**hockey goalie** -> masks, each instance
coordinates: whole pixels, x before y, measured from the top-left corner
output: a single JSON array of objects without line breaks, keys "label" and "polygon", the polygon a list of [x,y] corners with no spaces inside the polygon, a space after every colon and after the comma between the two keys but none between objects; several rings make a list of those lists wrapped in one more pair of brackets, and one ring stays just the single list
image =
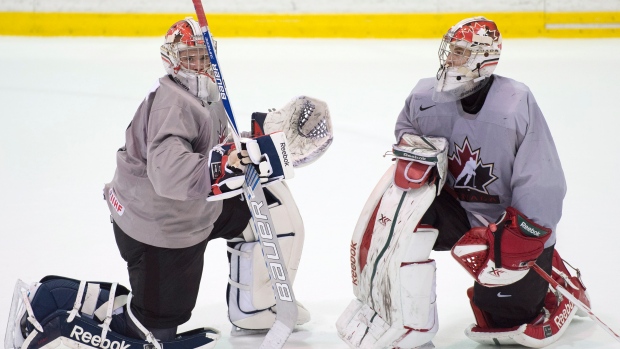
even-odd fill
[{"label": "hockey goalie", "polygon": [[[144,307],[135,306],[135,295],[127,288],[116,283],[83,281],[57,276],[47,276],[31,285],[19,280],[16,285],[5,341],[6,349],[76,348],[130,349],[135,348],[207,349],[214,347],[220,335],[216,329],[202,328],[180,333],[152,326],[138,314]],[[300,96],[293,99],[280,109],[252,115],[252,131],[246,135],[255,142],[259,152],[297,168],[310,164],[323,155],[333,139],[333,132],[328,108],[326,102],[310,97]],[[251,221],[246,221],[241,233],[234,236],[217,236],[227,239],[230,270],[226,299],[228,304],[229,318],[233,326],[232,335],[267,333],[274,323],[278,309],[260,243],[256,238]],[[291,177],[272,160],[264,182],[265,194],[282,254],[281,259],[292,284],[295,278],[301,257],[305,232],[301,215],[284,179]],[[240,193],[241,184],[224,171],[212,177],[224,180],[214,184],[214,191],[207,201],[233,198]],[[231,144],[222,144],[212,150],[209,159],[211,164],[225,163]],[[310,321],[310,313],[295,299],[297,325]],[[128,206],[123,206],[125,216],[132,209]],[[148,288],[154,290],[162,285],[152,284]],[[141,266],[127,265],[130,271]],[[251,145],[243,151],[252,152]],[[188,284],[186,279],[178,279],[183,283]],[[181,300],[169,306],[186,302]],[[111,209],[117,208],[110,202]],[[120,196],[119,201],[126,201]]]},{"label": "hockey goalie", "polygon": [[502,37],[495,22],[483,17],[466,18],[450,28],[441,41],[439,51],[440,68],[435,77],[420,80],[410,93],[396,121],[393,151],[395,161],[373,190],[355,227],[350,248],[351,274],[355,298],[336,322],[339,336],[352,348],[429,348],[439,328],[435,279],[435,261],[429,258],[431,251],[450,251],[453,256],[476,281],[467,292],[476,322],[464,332],[469,339],[486,344],[515,344],[537,348],[547,346],[560,338],[575,315],[582,315],[574,304],[557,292],[536,270],[541,268],[583,304],[589,307],[589,300],[579,273],[573,277],[555,248],[557,224],[560,220],[566,185],[560,161],[550,131],[531,91],[522,83],[493,73],[502,49]]}]

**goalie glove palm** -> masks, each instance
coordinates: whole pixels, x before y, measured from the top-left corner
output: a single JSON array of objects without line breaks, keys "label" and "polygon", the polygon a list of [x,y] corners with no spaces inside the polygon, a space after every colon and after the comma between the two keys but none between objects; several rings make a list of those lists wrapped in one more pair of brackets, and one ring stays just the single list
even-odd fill
[{"label": "goalie glove palm", "polygon": [[491,224],[487,227],[474,227],[459,240],[452,249],[452,255],[474,278],[480,284],[488,287],[501,286],[511,284],[523,278],[543,251],[545,243],[551,235],[551,229],[540,226],[530,220],[524,215],[513,207],[508,207],[505,213],[496,224]]}]

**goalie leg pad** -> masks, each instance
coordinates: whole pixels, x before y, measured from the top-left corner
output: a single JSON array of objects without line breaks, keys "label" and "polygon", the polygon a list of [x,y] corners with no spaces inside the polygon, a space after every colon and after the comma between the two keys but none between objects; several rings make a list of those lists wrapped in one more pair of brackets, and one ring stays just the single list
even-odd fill
[{"label": "goalie leg pad", "polygon": [[[229,283],[227,296],[229,317],[231,323],[240,329],[251,330],[262,330],[271,328],[275,320],[275,301],[274,294],[267,269],[262,254],[260,243],[256,241],[249,225],[243,232],[243,241],[239,241],[229,244],[229,250],[231,254]],[[297,272],[302,252],[305,233],[303,223],[297,207],[285,182],[275,182],[266,189],[275,198],[274,203],[270,204],[270,211],[289,276],[293,284]],[[310,315],[305,307],[298,303],[298,325],[310,321]]]},{"label": "goalie leg pad", "polygon": [[393,179],[396,166],[392,166],[377,185],[362,212],[354,232],[351,245],[351,271],[353,287],[356,298],[338,320],[336,324],[340,336],[351,348],[415,348],[430,342],[438,328],[435,293],[435,262],[428,259],[438,233],[435,228],[418,226],[419,221],[434,199],[436,192],[435,184],[422,183],[419,188],[409,188],[405,190],[394,184]]},{"label": "goalie leg pad", "polygon": [[212,349],[221,335],[216,329],[202,328],[178,334],[174,339],[158,342],[148,330],[145,340],[128,336],[126,332],[127,327],[125,311],[129,305],[131,293],[126,288],[115,283],[87,282],[56,276],[46,276],[39,282],[28,285],[19,279],[16,285],[5,340],[5,348],[10,349],[69,348],[140,349],[145,348],[162,349],[165,345],[166,349]]},{"label": "goalie leg pad", "polygon": [[438,321],[436,304],[435,281],[435,260],[421,263],[411,263],[404,266],[400,269],[401,279],[406,281],[401,286],[402,320],[398,325],[388,323],[379,313],[374,311],[370,306],[357,299],[353,300],[338,320],[336,324],[339,336],[352,348],[370,348],[374,349],[391,348],[418,348],[430,342],[438,330]]},{"label": "goalie leg pad", "polygon": [[[511,328],[500,328],[494,327],[487,314],[470,302],[476,318],[476,324],[472,324],[465,330],[465,334],[471,339],[482,344],[501,345],[512,345],[517,344],[533,348],[541,348],[556,342],[564,333],[575,315],[582,316],[578,311],[577,307],[565,297],[563,297],[550,286],[545,298],[544,307],[539,315],[529,323]],[[579,269],[576,276],[572,276],[558,253],[554,250],[551,276],[561,285],[586,305],[590,307],[590,302],[580,276]],[[471,301],[473,295],[473,287],[468,292]]]}]

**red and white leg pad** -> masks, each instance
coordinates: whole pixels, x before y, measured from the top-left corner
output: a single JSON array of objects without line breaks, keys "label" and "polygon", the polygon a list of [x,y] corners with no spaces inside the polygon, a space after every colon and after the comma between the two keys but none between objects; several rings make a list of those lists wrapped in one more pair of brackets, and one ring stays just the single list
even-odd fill
[{"label": "red and white leg pad", "polygon": [[[512,345],[517,344],[533,348],[541,348],[551,344],[558,340],[562,335],[575,315],[582,316],[588,316],[550,286],[545,299],[545,304],[539,316],[530,323],[511,328],[494,328],[488,315],[473,304],[473,287],[467,291],[476,320],[476,324],[472,324],[465,330],[465,334],[471,339],[482,344],[501,345]],[[580,272],[576,268],[577,276],[572,276],[558,253],[554,250],[552,276],[555,280],[589,308],[590,304],[585,287],[580,278]]]},{"label": "red and white leg pad", "polygon": [[350,249],[351,275],[355,298],[336,322],[337,334],[353,349],[433,348],[431,341],[438,329],[435,286],[435,261],[428,258],[439,231],[428,226],[420,226],[419,222],[437,194],[437,182],[441,182],[446,170],[447,139],[405,135],[399,144],[393,147],[394,156],[398,159],[396,164],[390,167],[376,186],[363,209],[353,234]]},{"label": "red and white leg pad", "polygon": [[437,331],[438,326],[436,308],[435,281],[435,261],[429,259],[430,252],[437,236],[437,230],[429,227],[415,227],[435,196],[435,186],[427,184],[418,189],[413,189],[406,192],[391,184],[375,203],[377,207],[367,208],[363,211],[369,214],[361,216],[351,244],[351,270],[354,293],[356,297],[340,317],[336,324],[339,336],[352,348],[384,349],[389,348],[415,348],[423,346],[431,340]]}]

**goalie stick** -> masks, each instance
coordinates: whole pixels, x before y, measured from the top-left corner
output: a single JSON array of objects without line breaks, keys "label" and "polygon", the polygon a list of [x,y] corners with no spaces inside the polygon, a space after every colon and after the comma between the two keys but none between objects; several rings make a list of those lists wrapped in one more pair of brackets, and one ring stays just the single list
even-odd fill
[{"label": "goalie stick", "polygon": [[[252,166],[247,166],[243,188],[245,198],[252,216],[254,236],[260,242],[265,263],[268,268],[276,303],[276,320],[262,342],[260,349],[281,349],[292,332],[297,321],[298,311],[290,280],[281,249],[277,240],[277,236],[257,170]],[[230,124],[233,130],[234,143],[237,149],[241,149],[239,132],[231,106],[227,91],[217,57],[206,17],[201,0],[192,0],[203,35],[216,82],[219,88],[221,98]]]},{"label": "goalie stick", "polygon": [[541,268],[535,263],[531,268],[535,271],[544,279],[548,282],[560,293],[567,298],[574,304],[582,310],[586,312],[591,319],[593,320],[608,333],[617,341],[620,342],[620,336],[616,333],[607,325],[596,316],[589,307],[584,304],[580,301],[567,290],[563,287],[555,280]]}]

